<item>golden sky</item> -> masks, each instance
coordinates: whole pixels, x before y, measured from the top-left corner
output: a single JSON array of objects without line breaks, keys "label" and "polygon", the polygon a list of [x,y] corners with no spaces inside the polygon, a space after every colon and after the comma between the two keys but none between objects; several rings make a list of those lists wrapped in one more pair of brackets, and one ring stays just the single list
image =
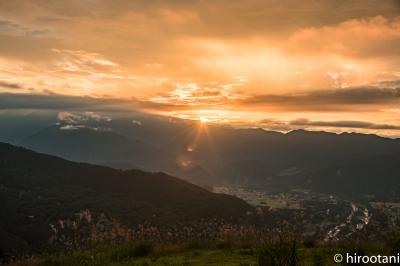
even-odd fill
[{"label": "golden sky", "polygon": [[[300,128],[334,131],[354,131],[379,134],[387,136],[400,136],[400,0],[264,0],[156,1],[124,0],[16,1],[0,0],[0,95],[3,99],[1,109],[23,108],[46,109],[49,101],[55,100],[78,103],[84,99],[95,103],[93,109],[102,110],[100,105],[127,110],[140,110],[191,119],[204,119],[214,122],[284,131]],[[26,107],[21,97],[29,103]]]}]

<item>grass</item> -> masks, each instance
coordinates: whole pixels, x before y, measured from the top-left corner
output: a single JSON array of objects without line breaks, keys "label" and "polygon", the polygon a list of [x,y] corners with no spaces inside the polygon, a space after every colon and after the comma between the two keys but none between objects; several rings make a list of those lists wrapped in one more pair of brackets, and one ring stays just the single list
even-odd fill
[{"label": "grass", "polygon": [[378,209],[397,208],[400,208],[400,203],[398,202],[370,202],[371,206]]},{"label": "grass", "polygon": [[329,265],[338,265],[333,260],[333,255],[344,251],[340,247],[332,248],[328,247],[306,248],[302,247],[297,249],[290,244],[286,246],[261,247],[256,249],[235,248],[233,249],[203,249],[187,250],[183,247],[176,247],[165,249],[165,247],[158,251],[154,250],[150,254],[143,256],[136,255],[131,251],[135,249],[124,247],[116,247],[102,248],[91,251],[79,251],[63,255],[51,255],[35,258],[12,264],[12,266],[192,266],[266,266],[287,266],[308,265],[312,266]]},{"label": "grass", "polygon": [[[145,258],[139,259],[135,261],[136,265],[164,265],[162,266],[169,265],[225,265],[229,266],[248,265],[255,265],[256,261],[255,256],[248,252],[240,250],[201,250],[199,251],[193,251],[175,254],[152,258]],[[114,265],[133,265],[128,263],[129,264],[111,264]]]},{"label": "grass", "polygon": [[65,253],[45,255],[13,263],[12,266],[188,266],[192,265],[213,266],[288,266],[311,265],[309,266],[337,265],[333,260],[334,255],[338,253],[344,255],[348,252],[349,254],[368,255],[388,255],[397,253],[400,245],[400,232],[395,232],[387,243],[367,243],[363,241],[349,241],[329,244],[313,243],[305,241],[299,242],[286,238],[278,237],[267,241],[250,244],[248,242],[234,241],[210,242],[196,241],[178,244],[153,244],[149,242],[140,242],[109,246],[100,246],[96,248]]},{"label": "grass", "polygon": [[27,260],[11,265],[20,266],[114,266],[148,266],[152,265],[159,266],[210,265],[222,265],[233,266],[256,265],[256,255],[252,249],[226,249],[222,248],[210,249],[196,249],[190,250],[189,245],[154,246],[150,251],[146,245],[144,248],[143,244],[138,244],[134,245],[127,245],[112,247],[103,247],[88,251],[78,251],[68,254],[50,255]]}]

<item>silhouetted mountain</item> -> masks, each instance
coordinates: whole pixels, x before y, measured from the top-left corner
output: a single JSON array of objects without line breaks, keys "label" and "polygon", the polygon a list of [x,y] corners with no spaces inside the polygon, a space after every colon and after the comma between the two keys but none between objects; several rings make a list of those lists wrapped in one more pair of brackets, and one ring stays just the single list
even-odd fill
[{"label": "silhouetted mountain", "polygon": [[57,122],[57,113],[41,112],[14,111],[16,110],[10,111],[3,110],[0,113],[0,142],[5,142],[13,144],[17,144],[25,138]]},{"label": "silhouetted mountain", "polygon": [[[200,166],[192,163],[190,167],[183,167],[178,163],[179,155],[174,147],[164,146],[153,140],[154,135],[159,135],[158,130],[152,135],[148,132],[140,132],[127,130],[130,128],[137,128],[130,121],[122,120],[126,123],[115,122],[117,129],[108,128],[112,123],[106,123],[102,124],[99,122],[92,126],[78,125],[55,125],[46,128],[24,139],[19,145],[36,151],[58,156],[74,161],[85,162],[100,164],[122,169],[134,168],[152,171],[163,171],[190,181],[196,184],[205,185],[213,182],[210,174]],[[126,130],[120,130],[124,124]],[[124,135],[117,132],[125,132]]]},{"label": "silhouetted mountain", "polygon": [[[398,140],[384,138],[373,135],[353,134],[344,133],[338,134],[323,132],[294,131],[286,134],[272,135],[268,132],[265,132],[264,137],[253,140],[247,138],[246,142],[240,142],[225,144],[228,148],[223,157],[233,161],[222,169],[221,175],[236,182],[240,182],[240,177],[246,178],[246,181],[254,184],[265,184],[265,180],[278,180],[283,176],[288,176],[313,169],[319,169],[333,165],[349,162],[355,159],[374,156],[372,155],[387,155],[400,153],[400,141]],[[234,153],[240,153],[239,157]],[[243,158],[250,158],[246,160]]]},{"label": "silhouetted mountain", "polygon": [[343,195],[354,199],[358,198],[363,199],[372,197],[376,200],[386,200],[384,201],[397,200],[400,198],[400,154],[394,154],[390,155],[378,155],[355,159],[347,162],[312,170],[293,176],[291,183],[297,186],[310,189],[317,191],[338,195]]},{"label": "silhouetted mountain", "polygon": [[75,161],[96,163],[103,162],[110,162],[130,164],[134,164],[146,169],[158,169],[165,158],[169,158],[167,154],[164,150],[159,149],[148,143],[130,138],[105,129],[79,128],[65,128],[58,126],[51,126],[23,140],[20,144],[25,147],[36,151],[59,156]]},{"label": "silhouetted mountain", "polygon": [[125,171],[83,163],[76,163],[56,157],[38,153],[7,144],[0,143],[0,244],[2,250],[25,250],[27,246],[34,250],[44,247],[51,233],[51,224],[58,224],[60,220],[73,216],[77,213],[87,209],[96,214],[103,213],[129,226],[137,225],[141,223],[150,223],[162,226],[172,225],[209,218],[240,219],[252,208],[242,200],[227,195],[215,194],[184,181],[162,173],[148,173],[138,170],[131,170]]},{"label": "silhouetted mountain", "polygon": [[[289,178],[346,163],[359,159],[400,154],[400,140],[385,138],[377,136],[353,133],[344,133],[340,134],[297,130],[285,134],[279,132],[267,131],[260,129],[237,129],[226,126],[220,126],[176,119],[169,119],[153,116],[141,116],[134,119],[125,117],[97,123],[96,127],[107,127],[111,131],[103,132],[80,128],[66,133],[54,126],[26,139],[21,145],[40,151],[79,161],[86,161],[111,165],[133,165],[146,170],[162,170],[195,183],[204,185],[225,183],[261,187],[272,190],[284,190],[293,186],[296,182]],[[354,179],[361,180],[363,176],[353,176]]]}]

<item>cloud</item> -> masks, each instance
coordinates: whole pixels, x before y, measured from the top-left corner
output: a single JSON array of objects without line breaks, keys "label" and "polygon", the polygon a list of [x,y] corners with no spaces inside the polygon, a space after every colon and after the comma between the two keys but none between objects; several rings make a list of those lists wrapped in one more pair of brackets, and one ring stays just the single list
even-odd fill
[{"label": "cloud", "polygon": [[364,59],[367,57],[386,56],[392,55],[398,57],[400,50],[400,17],[389,19],[381,16],[364,19],[354,19],[346,21],[334,26],[326,26],[315,28],[308,28],[302,29],[293,34],[287,41],[289,50],[313,53],[326,53],[337,54],[360,57]]},{"label": "cloud", "polygon": [[217,106],[227,104],[225,103],[229,102],[241,96],[234,91],[233,87],[240,85],[239,83],[235,84],[210,84],[203,86],[196,83],[178,83],[174,84],[175,88],[169,92],[161,94],[157,96],[151,98],[150,100],[156,103],[167,103],[175,105],[196,107],[203,106]]},{"label": "cloud", "polygon": [[86,129],[96,131],[109,132],[113,130],[111,128],[103,127],[89,127],[85,125],[64,125],[59,127],[59,130],[75,130]]},{"label": "cloud", "polygon": [[0,20],[0,33],[4,33],[2,34],[9,33],[14,33],[22,28],[21,26],[11,21],[5,20]]},{"label": "cloud", "polygon": [[[61,115],[61,118],[67,118],[70,113],[68,111],[76,111],[85,112],[85,117],[93,119],[110,119],[106,117],[99,117],[95,112],[137,112],[153,110],[177,110],[188,107],[184,106],[174,105],[163,103],[158,103],[147,101],[143,101],[132,98],[128,99],[112,98],[108,97],[98,98],[86,96],[74,96],[58,94],[39,94],[17,93],[0,93],[0,110],[25,109],[52,110],[67,112]],[[73,117],[68,118],[73,119]]]},{"label": "cloud", "polygon": [[0,109],[48,109],[66,111],[70,110],[85,111],[95,119],[97,114],[89,112],[123,112],[146,111],[167,112],[174,111],[212,109],[224,108],[247,111],[277,111],[281,112],[308,111],[333,112],[379,110],[392,107],[400,103],[400,85],[395,81],[383,83],[388,87],[373,86],[326,90],[314,90],[293,94],[280,94],[250,95],[246,93],[233,91],[232,88],[224,86],[212,88],[202,88],[195,84],[177,86],[175,90],[168,94],[160,95],[147,100],[141,100],[133,98],[127,99],[107,97],[73,96],[53,93],[45,94],[21,93],[0,93]]},{"label": "cloud", "polygon": [[68,123],[70,123],[74,124],[80,121],[81,120],[81,116],[74,114],[73,114],[69,112],[59,112],[57,116],[58,120]]},{"label": "cloud", "polygon": [[108,126],[112,119],[110,116],[98,113],[92,112],[76,112],[72,113],[70,112],[62,111],[57,114],[58,121],[56,124],[60,130],[76,130],[85,129],[97,131],[112,131],[112,129]]},{"label": "cloud", "polygon": [[142,126],[142,122],[138,120],[134,119],[133,118],[132,123],[133,125],[138,126]]},{"label": "cloud", "polygon": [[[224,1],[195,1],[190,4],[183,1],[133,1],[119,0],[114,2],[99,0],[95,6],[89,1],[71,1],[66,2],[30,1],[0,1],[1,19],[6,34],[0,34],[0,55],[10,60],[0,64],[0,70],[6,66],[25,67],[17,75],[24,77],[24,87],[45,88],[71,95],[97,95],[107,94],[117,97],[149,97],[166,93],[171,89],[155,82],[161,78],[166,78],[173,84],[204,84],[215,80],[221,84],[235,83],[233,76],[248,76],[249,84],[245,89],[263,91],[267,88],[271,92],[301,86],[320,87],[329,87],[331,80],[326,74],[341,71],[338,66],[349,62],[348,58],[312,58],[305,55],[314,51],[322,57],[327,50],[342,54],[337,44],[354,45],[342,51],[370,51],[390,54],[381,65],[371,63],[371,73],[377,73],[384,68],[388,73],[398,66],[396,49],[398,5],[391,1],[320,1],[314,0],[292,1],[257,0],[246,2],[228,3]],[[353,31],[363,50],[348,40]],[[308,72],[304,69],[309,65],[321,67],[321,71]],[[354,75],[364,80],[372,76],[364,73],[359,74],[356,67]],[[352,83],[354,76],[344,76],[342,83]],[[28,34],[21,28],[27,28],[36,34]],[[317,49],[307,49],[316,44]],[[373,40],[369,49],[370,35]],[[366,64],[361,64],[362,68],[368,68]],[[214,93],[212,86],[210,93]]]},{"label": "cloud", "polygon": [[47,29],[39,28],[33,28],[26,26],[20,24],[16,22],[8,20],[1,20],[0,18],[0,34],[5,35],[12,36],[16,36],[37,37],[45,35],[49,32],[48,31]]},{"label": "cloud", "polygon": [[348,120],[338,121],[324,121],[312,120],[305,118],[299,118],[291,120],[267,119],[262,119],[252,126],[255,127],[260,127],[266,130],[270,130],[284,132],[288,132],[294,130],[301,129],[322,131],[339,132],[344,132],[348,131],[351,132],[370,133],[383,135],[388,136],[398,136],[398,132],[400,129],[400,124],[387,124],[375,123],[367,121]]},{"label": "cloud", "polygon": [[3,81],[0,80],[0,87],[2,87],[8,89],[19,89],[23,88],[19,85],[20,84],[14,83]]},{"label": "cloud", "polygon": [[283,121],[275,119],[262,119],[262,120],[257,122],[255,126],[258,126],[269,130],[278,131],[289,131],[293,129],[293,126],[292,126],[288,123],[285,121]]},{"label": "cloud", "polygon": [[311,91],[300,94],[292,94],[276,95],[272,94],[264,95],[256,95],[243,100],[240,104],[253,106],[256,105],[267,108],[278,109],[283,111],[304,110],[317,110],[321,111],[344,110],[350,111],[352,107],[374,105],[378,105],[395,104],[400,102],[400,87],[392,88],[368,87],[351,88],[331,90],[321,90]]},{"label": "cloud", "polygon": [[311,121],[307,119],[297,119],[289,122],[288,124],[292,126],[296,126],[317,127],[325,127],[348,128],[357,128],[364,129],[385,130],[400,130],[400,126],[398,125],[386,124],[377,124],[369,122],[359,121]]},{"label": "cloud", "polygon": [[92,112],[85,112],[82,114],[76,114],[68,112],[62,111],[64,112],[59,112],[57,116],[58,120],[68,124],[77,124],[83,122],[91,121],[98,122],[108,122],[112,121],[112,117],[102,115],[98,113]]},{"label": "cloud", "polygon": [[79,50],[69,50],[65,49],[61,50],[57,49],[52,49],[52,51],[59,54],[57,62],[55,63],[57,68],[61,71],[72,74],[90,75],[95,77],[102,78],[113,78],[120,79],[122,78],[118,73],[122,72],[117,69],[118,64],[104,58],[97,53],[90,53],[85,51]]},{"label": "cloud", "polygon": [[[3,80],[18,81],[22,92],[29,92],[29,88],[37,88],[42,91],[53,91],[57,93],[73,95],[89,95],[97,97],[106,94],[113,94],[115,98],[120,96],[118,92],[122,87],[126,88],[130,88],[132,82],[136,82],[135,77],[128,73],[124,72],[118,64],[97,53],[89,52],[82,50],[52,49],[50,59],[40,63],[33,64],[32,60],[20,60],[3,57],[0,53],[0,75]],[[25,45],[30,42],[15,41],[17,46],[23,43]],[[0,46],[4,44],[1,40],[2,36],[0,34]],[[5,54],[10,57],[10,52]]]},{"label": "cloud", "polygon": [[[2,91],[11,91],[20,85],[18,92],[27,94],[0,94],[0,109],[47,109],[70,112],[128,112],[143,110],[182,117],[190,112],[190,118],[198,118],[202,111],[210,116],[214,111],[222,121],[239,120],[243,121],[258,120],[268,112],[275,112],[278,119],[290,119],[304,115],[295,112],[314,112],[303,116],[319,121],[326,114],[337,115],[336,120],[363,120],[366,116],[378,112],[376,121],[394,121],[398,116],[393,106],[399,103],[400,53],[400,22],[398,1],[355,0],[349,1],[292,0],[212,1],[183,1],[169,0],[161,1],[97,0],[94,6],[93,1],[73,0],[69,1],[0,1],[0,74],[2,80],[19,82],[16,84],[0,84]],[[274,128],[292,127],[275,120]],[[387,84],[368,86],[382,80],[388,80]],[[345,112],[354,112],[355,118]]]},{"label": "cloud", "polygon": [[78,130],[86,127],[83,125],[71,125],[67,124],[69,125],[64,125],[59,127],[60,130]]},{"label": "cloud", "polygon": [[0,109],[41,109],[64,110],[87,110],[91,111],[102,110],[127,110],[127,106],[130,102],[126,100],[103,98],[97,98],[81,96],[72,96],[56,94],[25,94],[3,93],[0,96]]}]

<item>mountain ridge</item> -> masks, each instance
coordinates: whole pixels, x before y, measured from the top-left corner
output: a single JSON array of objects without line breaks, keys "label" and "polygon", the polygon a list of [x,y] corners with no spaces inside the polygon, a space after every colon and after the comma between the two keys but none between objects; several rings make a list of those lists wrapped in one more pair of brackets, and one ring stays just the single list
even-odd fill
[{"label": "mountain ridge", "polygon": [[246,203],[235,197],[222,194],[215,194],[199,187],[182,180],[163,173],[150,173],[139,170],[116,170],[108,167],[70,161],[57,157],[39,153],[23,148],[8,144],[0,143],[0,200],[2,204],[0,211],[0,225],[2,233],[1,249],[6,251],[9,243],[21,250],[28,245],[32,251],[47,246],[47,241],[51,234],[51,224],[58,224],[59,220],[71,219],[78,213],[87,210],[98,216],[103,213],[112,220],[116,220],[128,227],[147,223],[165,227],[172,226],[177,223],[188,224],[204,219],[242,219],[246,217],[246,213],[254,209]]}]

